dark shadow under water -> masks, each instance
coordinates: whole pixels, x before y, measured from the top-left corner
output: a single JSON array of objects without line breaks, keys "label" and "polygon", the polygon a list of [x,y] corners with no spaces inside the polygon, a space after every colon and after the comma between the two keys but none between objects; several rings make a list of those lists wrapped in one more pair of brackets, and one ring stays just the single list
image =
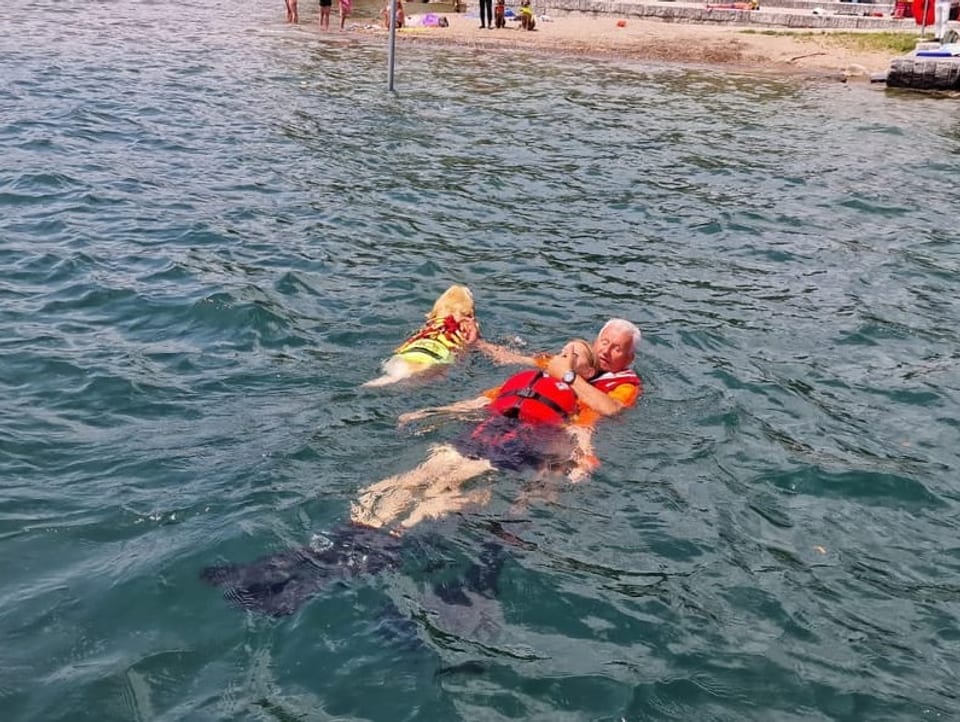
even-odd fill
[{"label": "dark shadow under water", "polygon": [[[237,606],[276,617],[291,615],[311,599],[331,586],[355,577],[399,570],[409,562],[427,572],[441,565],[448,543],[438,535],[395,537],[383,531],[347,523],[325,536],[328,546],[306,545],[268,555],[246,564],[211,565],[201,570],[200,577],[212,585],[224,588],[224,597]],[[507,554],[502,545],[489,541],[484,543],[478,561],[470,564],[461,578],[438,582],[433,585],[434,593],[448,605],[471,606],[467,591],[493,598],[497,593],[497,581]]]}]

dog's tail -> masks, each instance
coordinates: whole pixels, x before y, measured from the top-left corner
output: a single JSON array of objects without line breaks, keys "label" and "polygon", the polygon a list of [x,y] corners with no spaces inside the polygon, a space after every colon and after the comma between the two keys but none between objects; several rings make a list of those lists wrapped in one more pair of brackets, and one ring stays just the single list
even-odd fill
[{"label": "dog's tail", "polygon": [[419,364],[412,364],[402,357],[395,355],[384,362],[382,366],[383,375],[362,384],[362,387],[372,388],[385,386],[408,379],[417,374],[427,369]]},{"label": "dog's tail", "polygon": [[380,387],[395,383],[399,380],[397,377],[386,374],[361,384],[361,387],[368,388]]}]

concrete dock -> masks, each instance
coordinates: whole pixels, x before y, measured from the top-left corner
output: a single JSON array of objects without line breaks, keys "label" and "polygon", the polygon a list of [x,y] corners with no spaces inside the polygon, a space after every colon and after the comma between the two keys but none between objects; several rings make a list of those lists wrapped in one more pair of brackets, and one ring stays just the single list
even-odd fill
[{"label": "concrete dock", "polygon": [[893,59],[885,81],[888,87],[939,91],[960,90],[960,57],[920,57],[911,55]]}]

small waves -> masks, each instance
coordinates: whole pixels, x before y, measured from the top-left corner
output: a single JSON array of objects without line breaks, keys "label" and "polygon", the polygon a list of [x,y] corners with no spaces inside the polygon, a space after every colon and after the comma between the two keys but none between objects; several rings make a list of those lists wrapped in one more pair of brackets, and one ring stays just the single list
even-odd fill
[{"label": "small waves", "polygon": [[[957,243],[952,229],[957,123],[943,102],[897,98],[854,85],[838,87],[628,63],[476,53],[401,44],[397,95],[383,93],[383,38],[285,27],[280,5],[75,4],[35,0],[1,23],[7,83],[0,90],[0,389],[5,397],[0,435],[0,631],[7,654],[0,696],[11,719],[75,719],[89,708],[102,716],[336,716],[387,719],[401,707],[434,718],[908,718],[953,712],[958,573],[957,526]],[[471,285],[485,337],[536,351],[594,332],[610,315],[632,318],[645,330],[639,367],[647,389],[639,408],[602,426],[595,439],[602,465],[588,485],[490,475],[491,504],[427,528],[403,570],[335,586],[284,621],[242,616],[196,578],[207,564],[256,559],[339,528],[359,487],[418,465],[431,445],[458,433],[457,419],[414,434],[395,429],[398,413],[471,395],[500,381],[505,371],[474,355],[433,383],[381,391],[358,390],[452,281]]]}]

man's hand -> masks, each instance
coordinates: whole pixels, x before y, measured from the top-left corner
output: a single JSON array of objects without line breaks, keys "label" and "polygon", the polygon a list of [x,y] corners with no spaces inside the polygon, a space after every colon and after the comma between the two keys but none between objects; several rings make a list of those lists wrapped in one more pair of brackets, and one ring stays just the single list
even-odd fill
[{"label": "man's hand", "polygon": [[589,455],[575,461],[575,464],[568,473],[567,476],[570,482],[575,484],[588,480],[594,470],[599,467],[599,461],[594,455]]},{"label": "man's hand", "polygon": [[480,338],[480,330],[479,325],[475,319],[471,317],[466,317],[459,321],[459,329],[466,345],[474,344]]},{"label": "man's hand", "polygon": [[578,355],[575,350],[575,344],[569,343],[563,347],[560,354],[553,356],[549,361],[546,368],[547,373],[554,378],[558,379],[562,378],[565,373],[571,370],[576,370],[577,360]]}]

